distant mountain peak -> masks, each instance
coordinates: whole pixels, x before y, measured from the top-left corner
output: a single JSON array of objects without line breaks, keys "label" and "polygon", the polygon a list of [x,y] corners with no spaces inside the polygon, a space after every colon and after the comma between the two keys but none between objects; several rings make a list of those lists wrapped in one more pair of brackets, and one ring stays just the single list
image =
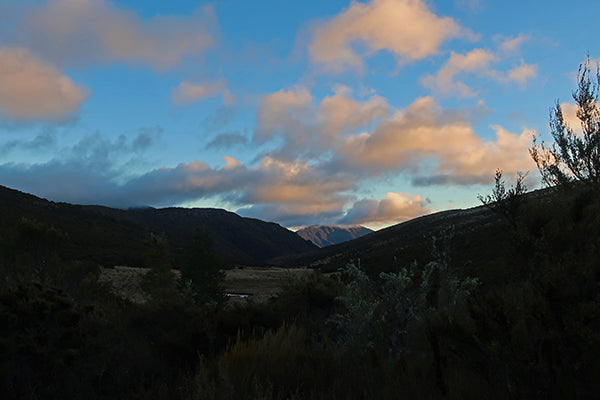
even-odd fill
[{"label": "distant mountain peak", "polygon": [[360,226],[340,226],[318,225],[314,225],[301,229],[296,232],[299,236],[306,240],[308,240],[320,247],[324,247],[344,242],[360,237],[373,232],[373,230]]}]

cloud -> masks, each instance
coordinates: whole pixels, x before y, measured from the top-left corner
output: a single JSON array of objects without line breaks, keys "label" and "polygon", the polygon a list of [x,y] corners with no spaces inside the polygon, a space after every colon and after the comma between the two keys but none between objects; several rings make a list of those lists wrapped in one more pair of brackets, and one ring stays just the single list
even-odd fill
[{"label": "cloud", "polygon": [[331,140],[341,134],[364,126],[378,119],[389,115],[389,106],[386,100],[382,97],[377,95],[373,95],[364,102],[359,102],[349,97],[351,90],[343,86],[338,86],[334,89],[336,94],[324,98],[319,105],[317,112],[317,120],[322,127],[323,135]]},{"label": "cloud", "polygon": [[27,150],[32,151],[44,150],[55,146],[57,142],[55,134],[49,130],[45,130],[45,131],[30,140],[15,140],[9,141],[5,143],[0,146],[0,155],[5,155],[9,153],[15,149],[23,149]]},{"label": "cloud", "polygon": [[365,199],[355,202],[352,207],[348,210],[345,216],[338,221],[338,223],[346,225],[366,224],[375,225],[383,223],[386,224],[393,222],[399,223],[432,212],[425,206],[425,202],[420,195],[415,196],[405,193],[400,193],[388,192],[384,199],[379,200]]},{"label": "cloud", "polygon": [[89,90],[85,87],[76,85],[70,78],[64,75],[49,63],[35,56],[24,48],[0,47],[0,114],[3,118],[19,122],[42,121],[51,122],[64,121],[78,112],[80,107],[89,97]]},{"label": "cloud", "polygon": [[172,99],[174,103],[179,105],[195,103],[201,100],[219,95],[222,96],[224,104],[228,105],[235,102],[235,96],[228,90],[224,81],[220,80],[215,82],[193,83],[189,81],[182,81],[178,87],[172,89]]},{"label": "cloud", "polygon": [[[560,103],[560,105],[563,116],[565,122],[568,126],[577,135],[582,135],[583,133],[582,121],[578,118],[577,113],[579,108],[577,104],[573,103]],[[598,104],[597,107],[600,107]]]},{"label": "cloud", "polygon": [[518,51],[522,44],[530,39],[530,35],[526,35],[521,33],[515,37],[503,38],[500,36],[497,37],[497,39],[502,41],[499,47],[500,51],[504,53],[514,53]]},{"label": "cloud", "polygon": [[254,171],[255,175],[251,185],[246,187],[246,192],[237,199],[241,202],[252,205],[239,210],[240,214],[267,220],[276,220],[288,226],[298,225],[300,223],[312,223],[327,221],[334,221],[342,215],[342,208],[352,197],[343,193],[353,187],[356,179],[351,175],[341,172],[330,173],[322,168],[303,162],[290,162],[266,156]]},{"label": "cloud", "polygon": [[[256,170],[261,176],[261,180],[253,182],[252,187],[244,197],[245,201],[252,203],[290,203],[306,205],[312,207],[316,205],[322,206],[330,201],[332,195],[348,189],[353,186],[353,180],[340,174],[333,174],[329,175],[305,162],[292,162],[276,159],[268,156],[262,159]],[[340,198],[335,194],[333,197]]]},{"label": "cloud", "polygon": [[309,90],[303,86],[298,86],[288,90],[283,90],[263,96],[259,105],[257,115],[258,124],[253,139],[258,143],[264,143],[279,137],[283,142],[281,148],[273,152],[276,156],[291,159],[301,158],[305,156],[317,157],[321,154],[337,147],[341,142],[344,136],[389,115],[389,105],[384,98],[375,94],[363,101],[358,101],[350,97],[351,89],[341,86],[334,87],[334,95],[324,97],[319,104],[313,104],[313,98]]},{"label": "cloud", "polygon": [[201,123],[201,125],[205,130],[212,131],[220,130],[229,124],[235,115],[236,109],[233,105],[226,105],[224,104],[219,107],[211,114],[205,117]]},{"label": "cloud", "polygon": [[96,62],[107,63],[128,63],[148,65],[162,71],[168,70],[178,65],[184,57],[199,55],[215,42],[215,38],[211,32],[215,30],[216,18],[213,9],[209,6],[197,9],[191,16],[158,16],[148,19],[143,19],[134,11],[122,8],[107,0],[54,0],[42,5],[33,6],[26,9],[18,27],[19,38],[25,46],[59,65],[85,65]]},{"label": "cloud", "polygon": [[345,169],[360,171],[368,171],[373,175],[392,171],[409,173],[413,176],[426,175],[445,175],[446,180],[461,184],[486,183],[492,178],[495,170],[501,167],[508,175],[520,170],[525,171],[533,166],[528,153],[532,132],[527,130],[519,134],[510,133],[500,126],[492,126],[496,134],[496,141],[484,140],[477,136],[467,119],[467,115],[464,111],[448,110],[442,109],[431,97],[419,98],[405,109],[397,112],[393,118],[380,121],[373,132],[366,132],[348,137],[331,162],[330,168],[338,170]]},{"label": "cloud", "polygon": [[[367,3],[352,2],[350,7],[330,20],[316,27],[312,41],[309,45],[310,60],[326,71],[339,73],[346,70],[363,71],[363,58],[383,50],[390,52],[401,61],[419,60],[437,53],[444,42],[456,38],[472,35],[450,17],[439,17],[431,11],[427,4],[421,0],[373,0]],[[364,51],[360,52],[355,48],[356,43],[364,47]]]},{"label": "cloud", "polygon": [[[232,205],[239,205],[241,214],[279,222],[290,226],[305,223],[359,223],[382,224],[403,220],[429,211],[420,197],[399,193],[391,193],[381,200],[361,200],[353,204],[346,215],[342,212],[354,199],[352,192],[361,181],[383,173],[409,173],[423,184],[457,182],[462,184],[489,183],[496,168],[503,168],[507,174],[522,167],[530,139],[528,135],[515,135],[496,125],[496,141],[487,141],[477,138],[466,119],[468,111],[444,110],[430,98],[422,98],[389,119],[380,119],[372,132],[346,136],[332,149],[338,151],[331,160],[289,159],[266,155],[254,166],[247,166],[230,156],[224,157],[225,164],[217,168],[200,161],[181,163],[173,167],[162,167],[132,175],[131,166],[139,162],[141,153],[156,142],[161,128],[148,128],[131,137],[121,136],[111,141],[99,134],[88,135],[71,148],[59,151],[60,157],[42,164],[0,164],[0,182],[55,200],[87,204],[101,204],[120,207],[141,205],[170,206],[204,198],[220,198]],[[235,142],[239,137],[233,133],[229,136],[219,135],[222,140]],[[288,96],[293,106],[295,96]]]},{"label": "cloud", "polygon": [[[513,68],[505,72],[492,68],[492,64],[499,62],[503,59],[499,54],[482,49],[475,49],[465,54],[451,52],[450,58],[441,68],[436,75],[429,74],[422,77],[421,82],[424,86],[432,90],[434,93],[461,98],[477,96],[476,93],[462,81],[457,80],[457,76],[476,73],[481,76],[487,77],[501,83],[506,83],[515,82],[524,87],[528,79],[536,78],[537,72],[537,65],[527,64],[521,61],[521,65]],[[509,46],[516,47],[514,43]]]},{"label": "cloud", "polygon": [[354,177],[341,173],[331,174],[306,162],[291,162],[265,157],[254,167],[247,167],[231,156],[224,157],[225,165],[217,168],[200,161],[181,163],[174,167],[156,168],[136,176],[129,176],[129,165],[136,160],[126,158],[142,134],[134,138],[120,137],[113,141],[107,140],[99,134],[88,135],[71,148],[60,151],[61,157],[45,163],[35,164],[19,164],[9,163],[0,165],[0,182],[10,187],[15,187],[54,200],[83,204],[99,204],[117,207],[125,207],[145,205],[159,206],[170,206],[204,198],[218,196],[232,204],[252,205],[244,208],[244,213],[268,220],[274,220],[284,223],[295,218],[320,219],[333,215],[339,219],[344,204],[351,198],[341,193],[354,186]]},{"label": "cloud", "polygon": [[156,144],[156,142],[163,133],[164,132],[163,128],[157,125],[158,126],[146,127],[140,128],[135,138],[131,142],[129,146],[129,150],[135,153],[142,152]]},{"label": "cloud", "polygon": [[515,67],[508,71],[505,77],[500,77],[500,80],[506,82],[516,82],[522,86],[526,84],[527,80],[536,77],[537,73],[537,65],[525,64],[523,63],[521,66]]},{"label": "cloud", "polygon": [[490,64],[498,58],[495,55],[483,49],[476,49],[464,55],[459,53],[451,52],[450,58],[438,72],[435,76],[431,75],[427,75],[421,79],[421,83],[426,87],[438,93],[447,95],[451,94],[457,97],[472,97],[476,95],[464,82],[454,80],[457,75],[466,72],[480,71],[488,68]]},{"label": "cloud", "polygon": [[238,145],[245,145],[248,143],[248,139],[243,135],[238,132],[229,132],[227,133],[222,133],[218,135],[210,142],[205,146],[206,149],[210,149],[212,148],[216,149],[220,149],[229,148]]},{"label": "cloud", "polygon": [[257,114],[258,125],[254,137],[256,141],[263,143],[274,138],[278,134],[287,134],[288,137],[292,135],[296,136],[301,135],[304,128],[302,121],[310,117],[310,104],[313,98],[309,90],[303,86],[298,86],[289,90],[282,90],[263,96],[258,107]]}]

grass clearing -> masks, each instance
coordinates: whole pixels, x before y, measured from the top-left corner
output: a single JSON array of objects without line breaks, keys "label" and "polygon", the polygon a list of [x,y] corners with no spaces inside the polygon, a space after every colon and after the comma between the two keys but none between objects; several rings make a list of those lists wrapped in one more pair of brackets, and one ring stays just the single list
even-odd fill
[{"label": "grass clearing", "polygon": [[[252,300],[256,302],[264,302],[276,294],[287,284],[295,279],[299,279],[311,273],[311,269],[301,268],[290,269],[277,267],[239,267],[234,269],[226,270],[225,291],[230,294],[248,295],[248,298],[233,297],[229,300],[237,301]],[[140,286],[142,275],[150,269],[144,268],[138,268],[123,266],[116,266],[112,268],[103,268],[98,282],[109,284],[118,295],[135,303],[143,303],[147,301],[147,297]],[[178,270],[173,270],[178,278],[180,274]]]}]

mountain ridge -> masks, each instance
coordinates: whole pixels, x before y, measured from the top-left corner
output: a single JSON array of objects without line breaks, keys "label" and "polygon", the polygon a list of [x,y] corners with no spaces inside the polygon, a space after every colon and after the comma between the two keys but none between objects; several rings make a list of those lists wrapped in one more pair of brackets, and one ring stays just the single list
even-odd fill
[{"label": "mountain ridge", "polygon": [[317,247],[278,224],[240,216],[227,210],[211,208],[141,208],[125,210],[96,205],[79,205],[50,201],[31,194],[0,186],[0,235],[10,237],[21,218],[28,218],[59,228],[69,236],[66,251],[71,258],[90,260],[103,265],[123,265],[144,266],[144,255],[148,249],[147,239],[150,234],[163,234],[167,239],[176,257],[181,256],[184,247],[191,243],[197,229],[204,229],[212,237],[214,250],[231,263],[262,265],[266,259],[308,251]]},{"label": "mountain ridge", "polygon": [[301,229],[295,232],[301,237],[306,240],[309,240],[317,246],[321,248],[337,244],[360,237],[373,232],[371,229],[361,226],[351,226],[321,225],[313,225]]}]

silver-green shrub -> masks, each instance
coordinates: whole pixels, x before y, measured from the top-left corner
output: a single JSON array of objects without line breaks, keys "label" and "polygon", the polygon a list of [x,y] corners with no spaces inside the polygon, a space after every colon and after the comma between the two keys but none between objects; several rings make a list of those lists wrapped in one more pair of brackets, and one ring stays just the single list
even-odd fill
[{"label": "silver-green shrub", "polygon": [[[337,298],[344,310],[333,315],[329,320],[334,326],[338,335],[337,343],[343,347],[356,347],[364,349],[377,348],[393,354],[398,354],[406,350],[406,336],[421,327],[435,316],[438,320],[441,317],[451,322],[463,307],[466,299],[479,284],[479,279],[472,277],[461,278],[451,266],[446,245],[441,251],[436,246],[439,239],[433,238],[434,248],[433,253],[435,260],[430,262],[420,269],[416,262],[393,273],[381,273],[377,280],[372,280],[358,264],[351,262],[341,269],[342,274],[347,281],[343,294]],[[442,243],[446,244],[452,233],[442,232]]]}]

